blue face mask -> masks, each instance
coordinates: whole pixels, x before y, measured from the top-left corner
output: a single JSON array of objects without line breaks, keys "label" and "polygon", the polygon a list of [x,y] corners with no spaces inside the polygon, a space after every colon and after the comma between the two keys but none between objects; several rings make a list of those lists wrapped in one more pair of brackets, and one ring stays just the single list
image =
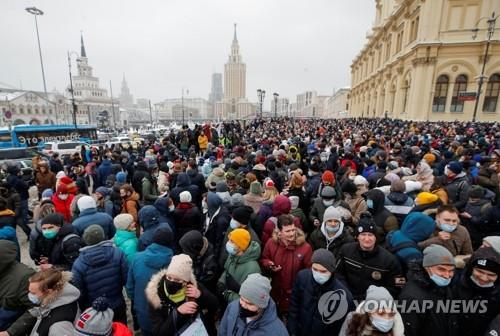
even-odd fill
[{"label": "blue face mask", "polygon": [[47,239],[54,239],[56,236],[58,232],[53,230],[43,230],[42,232],[43,236]]},{"label": "blue face mask", "polygon": [[230,227],[233,229],[235,229],[239,227],[239,223],[236,220],[232,219],[231,219],[230,223]]},{"label": "blue face mask", "polygon": [[381,332],[386,333],[390,331],[393,327],[394,323],[394,319],[387,319],[372,315],[371,314],[370,318],[372,326]]},{"label": "blue face mask", "polygon": [[340,227],[340,225],[338,225],[334,227],[328,226],[330,225],[325,225],[325,229],[327,232],[328,233],[337,233],[339,231]]},{"label": "blue face mask", "polygon": [[325,273],[320,273],[314,270],[312,270],[312,275],[314,279],[318,284],[322,285],[328,281],[331,277],[331,273],[323,274]]},{"label": "blue face mask", "polygon": [[30,292],[28,292],[28,299],[35,305],[39,305],[41,300],[40,299],[39,297],[35,295]]},{"label": "blue face mask", "polygon": [[454,231],[455,231],[456,227],[455,226],[443,223],[439,224],[440,229],[443,231],[450,233]]},{"label": "blue face mask", "polygon": [[430,278],[436,285],[440,287],[444,287],[449,285],[451,281],[451,278],[447,279],[442,277],[435,274],[431,274]]},{"label": "blue face mask", "polygon": [[373,201],[374,200],[368,199],[366,201],[367,206],[369,209],[373,209],[374,208],[374,204]]},{"label": "blue face mask", "polygon": [[226,251],[227,251],[229,255],[236,255],[238,253],[238,249],[235,247],[233,243],[229,242],[227,242],[226,245]]}]

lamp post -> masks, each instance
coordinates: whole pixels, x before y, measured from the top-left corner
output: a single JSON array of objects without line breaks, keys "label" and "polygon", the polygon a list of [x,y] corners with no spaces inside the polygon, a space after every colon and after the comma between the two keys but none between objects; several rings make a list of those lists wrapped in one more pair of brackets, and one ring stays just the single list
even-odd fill
[{"label": "lamp post", "polygon": [[[35,7],[28,7],[24,9],[28,12],[28,13],[33,15],[34,16],[36,32],[38,45],[39,55],[41,67],[42,77],[44,89],[45,98],[46,102],[49,100],[47,92],[46,82],[44,69],[43,60],[40,41],[37,20],[37,16],[42,15],[45,13],[41,10]],[[55,111],[56,113],[56,123],[58,123],[58,118],[57,111]]]},{"label": "lamp post", "polygon": [[43,11],[35,7],[29,7],[25,8],[26,11],[34,16],[38,45],[40,62],[41,66],[42,75],[44,88],[44,92],[46,97],[46,99],[48,99],[47,92],[45,76],[41,48],[39,34],[37,20],[37,16],[39,15],[43,15],[44,13]]},{"label": "lamp post", "polygon": [[258,97],[259,101],[259,108],[260,118],[264,117],[263,116],[263,103],[265,96],[265,90],[258,89],[257,92]]},{"label": "lamp post", "polygon": [[68,65],[70,84],[70,90],[69,90],[71,94],[73,113],[73,123],[76,130],[77,128],[77,124],[76,113],[77,109],[74,96],[74,92],[72,79],[71,64],[71,54],[68,50],[67,55],[68,53]]},{"label": "lamp post", "polygon": [[279,94],[277,93],[273,93],[274,101],[274,117],[277,118],[277,114],[278,100]]},{"label": "lamp post", "polygon": [[487,19],[487,25],[488,23],[487,31],[487,35],[485,52],[483,56],[483,61],[481,73],[478,80],[478,86],[476,95],[476,99],[473,113],[472,122],[476,121],[478,106],[479,108],[479,102],[483,83],[486,76],[484,76],[485,68],[488,58],[488,54],[490,46],[491,40],[495,30],[496,20],[500,15],[496,16],[494,11],[490,17],[484,17],[479,19],[474,29],[472,30],[473,34],[472,39],[475,40],[479,31],[478,25],[483,19]]}]

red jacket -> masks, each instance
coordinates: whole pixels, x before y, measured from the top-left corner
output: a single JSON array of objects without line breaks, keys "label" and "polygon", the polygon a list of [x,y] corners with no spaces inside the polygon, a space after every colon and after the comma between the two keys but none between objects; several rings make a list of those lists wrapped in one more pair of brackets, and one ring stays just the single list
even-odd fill
[{"label": "red jacket", "polygon": [[[272,287],[271,294],[281,312],[287,312],[295,278],[299,271],[311,267],[312,248],[305,240],[305,234],[299,229],[297,229],[297,237],[294,245],[285,246],[278,237],[278,230],[276,229],[273,234],[272,238],[266,244],[260,260],[263,269],[268,271],[272,276]],[[273,263],[277,266],[282,266],[281,270],[277,272],[271,272],[270,267]]]},{"label": "red jacket", "polygon": [[72,194],[68,194],[68,199],[64,200],[59,199],[55,193],[52,197],[52,201],[54,204],[57,213],[61,214],[64,218],[65,223],[71,223],[72,219],[71,205],[73,201],[74,197],[74,195]]}]

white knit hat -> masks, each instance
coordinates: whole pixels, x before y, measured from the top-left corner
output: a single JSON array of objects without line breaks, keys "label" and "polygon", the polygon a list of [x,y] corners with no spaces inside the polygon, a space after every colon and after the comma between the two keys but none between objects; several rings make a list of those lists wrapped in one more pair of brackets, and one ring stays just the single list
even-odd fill
[{"label": "white knit hat", "polygon": [[86,195],[81,197],[80,197],[77,202],[78,209],[79,209],[81,213],[82,211],[93,208],[96,208],[96,203],[94,199],[91,197]]},{"label": "white knit hat", "polygon": [[366,178],[360,175],[356,175],[358,176],[355,176],[354,180],[354,184],[357,185],[369,185],[369,184]]},{"label": "white knit hat", "polygon": [[125,214],[120,214],[115,217],[113,221],[114,225],[117,230],[127,230],[134,220],[133,216],[127,213],[123,213]]},{"label": "white knit hat", "polygon": [[171,261],[167,269],[166,274],[168,275],[172,275],[186,282],[194,283],[195,279],[194,275],[192,271],[192,258],[185,254],[180,254],[172,257]]},{"label": "white knit hat", "polygon": [[184,191],[180,193],[179,198],[181,203],[188,203],[192,201],[192,196],[190,192],[188,191]]},{"label": "white knit hat", "polygon": [[67,175],[65,173],[64,171],[59,171],[56,175],[56,179],[59,179]]}]

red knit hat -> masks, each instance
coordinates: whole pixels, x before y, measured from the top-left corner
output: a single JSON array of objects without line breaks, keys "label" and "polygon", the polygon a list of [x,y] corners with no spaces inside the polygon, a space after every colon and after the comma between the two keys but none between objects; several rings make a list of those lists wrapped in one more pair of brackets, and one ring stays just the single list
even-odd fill
[{"label": "red knit hat", "polygon": [[331,185],[333,185],[335,182],[335,177],[332,171],[328,170],[327,170],[323,173],[322,178],[322,182],[324,183],[328,183]]}]

